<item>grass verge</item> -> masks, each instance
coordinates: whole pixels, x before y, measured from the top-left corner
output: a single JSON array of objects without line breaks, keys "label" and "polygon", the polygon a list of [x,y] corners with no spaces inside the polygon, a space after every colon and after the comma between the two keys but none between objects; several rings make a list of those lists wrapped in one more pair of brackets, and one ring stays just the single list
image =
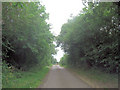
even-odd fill
[{"label": "grass verge", "polygon": [[95,88],[118,88],[118,74],[111,74],[103,72],[97,69],[92,68],[92,69],[79,68],[75,68],[71,67],[73,68],[69,67],[65,67],[68,69],[74,73],[74,74],[78,74],[79,78],[84,81],[92,87]]},{"label": "grass verge", "polygon": [[49,67],[45,66],[47,67],[40,68],[36,67],[31,69],[32,70],[26,71],[21,71],[17,72],[12,75],[12,74],[11,72],[11,76],[9,74],[9,77],[10,77],[12,78],[7,79],[8,77],[4,78],[7,80],[4,81],[3,82],[5,83],[1,86],[4,88],[37,88],[42,82],[42,81],[48,72],[49,71]]}]

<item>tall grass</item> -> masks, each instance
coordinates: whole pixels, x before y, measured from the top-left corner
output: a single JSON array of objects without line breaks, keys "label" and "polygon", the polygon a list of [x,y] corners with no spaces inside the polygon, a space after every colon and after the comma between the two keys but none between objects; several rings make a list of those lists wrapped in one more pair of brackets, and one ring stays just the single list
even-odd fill
[{"label": "tall grass", "polygon": [[88,69],[80,67],[82,68],[76,68],[67,66],[68,69],[73,71],[78,74],[79,74],[80,78],[84,81],[86,82],[94,88],[118,88],[118,74],[112,74],[101,71],[98,69],[94,68]]},{"label": "tall grass", "polygon": [[13,72],[13,73],[9,70],[11,69],[6,68],[6,72],[4,69],[3,73],[2,77],[3,75],[2,79],[3,78],[2,80],[3,82],[2,87],[5,88],[36,88],[41,84],[43,79],[46,75],[48,73],[49,69],[46,65],[45,67],[41,68],[37,67],[35,67],[28,71],[21,71]]}]

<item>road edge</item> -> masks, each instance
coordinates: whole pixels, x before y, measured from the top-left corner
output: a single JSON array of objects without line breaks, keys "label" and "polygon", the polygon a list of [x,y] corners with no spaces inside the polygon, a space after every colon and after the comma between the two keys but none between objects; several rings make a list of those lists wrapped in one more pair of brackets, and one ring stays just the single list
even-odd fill
[{"label": "road edge", "polygon": [[87,84],[92,88],[101,88],[99,86],[94,84],[88,80],[87,80],[81,76],[79,75],[81,74],[79,74],[75,71],[69,68],[64,68],[67,70],[74,74],[74,75],[80,79]]},{"label": "road edge", "polygon": [[51,65],[49,68],[49,70],[47,74],[46,74],[42,81],[42,83],[36,88],[42,88],[44,84],[44,82],[46,82],[48,78],[48,76],[52,67]]}]

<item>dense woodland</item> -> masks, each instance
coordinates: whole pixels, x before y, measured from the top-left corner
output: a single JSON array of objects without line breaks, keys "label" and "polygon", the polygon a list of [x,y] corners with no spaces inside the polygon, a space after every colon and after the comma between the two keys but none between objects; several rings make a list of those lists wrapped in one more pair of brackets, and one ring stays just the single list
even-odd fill
[{"label": "dense woodland", "polygon": [[62,47],[65,53],[64,57],[62,57],[60,63],[63,65],[67,65],[80,68],[80,67],[89,68],[96,68],[106,72],[113,73],[118,73],[118,69],[120,65],[119,63],[120,61],[120,56],[118,46],[119,48],[118,44],[120,36],[120,31],[119,33],[120,27],[118,21],[119,20],[118,15],[118,3],[110,2],[101,2],[93,3],[91,2],[87,3],[83,2],[83,3],[85,6],[78,16],[71,17],[68,21],[67,23],[66,23],[62,26],[60,35],[57,38],[58,42],[58,45]]},{"label": "dense woodland", "polygon": [[27,69],[31,67],[36,64],[40,64],[40,66],[45,65],[49,65],[53,59],[52,54],[55,54],[55,51],[53,43],[54,37],[49,30],[50,29],[50,25],[46,22],[46,19],[48,19],[48,15],[45,11],[45,7],[43,6],[39,3],[17,3],[14,2],[10,3],[3,3],[3,9],[2,7],[3,13],[2,12],[3,19],[3,23],[2,27],[3,31],[3,38],[2,36],[3,42],[3,60],[12,65],[18,68],[22,68]]},{"label": "dense woodland", "polygon": [[[39,2],[4,2],[6,3],[2,3],[2,42],[2,46],[3,70],[3,84],[7,83],[6,80],[6,79],[10,79],[9,77],[11,76],[10,73],[18,70],[25,71],[26,71],[32,68],[32,67],[36,67],[38,66],[42,68],[44,66],[50,65],[51,63],[55,63],[56,61],[53,57],[52,55],[56,53],[55,50],[55,46],[53,43],[54,38],[53,34],[49,31],[50,29],[50,24],[45,21],[49,19],[49,13],[48,15],[45,11],[45,7]],[[9,69],[10,67],[10,71]]]}]

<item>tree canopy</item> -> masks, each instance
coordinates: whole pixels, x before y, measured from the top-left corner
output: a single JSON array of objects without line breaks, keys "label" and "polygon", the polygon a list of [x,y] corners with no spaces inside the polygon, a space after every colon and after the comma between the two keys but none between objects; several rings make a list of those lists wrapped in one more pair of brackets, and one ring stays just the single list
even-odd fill
[{"label": "tree canopy", "polygon": [[5,61],[11,65],[15,66],[15,67],[20,69],[21,68],[28,69],[33,66],[37,65],[37,64],[41,66],[51,64],[53,58],[52,54],[55,54],[55,47],[53,43],[54,38],[53,34],[49,31],[50,29],[50,24],[45,21],[50,18],[48,13],[46,13],[45,8],[40,2],[5,2],[3,3],[2,4],[2,26],[2,37],[3,43],[2,41],[3,50],[2,48],[3,56],[3,61]]},{"label": "tree canopy", "polygon": [[[89,68],[92,67],[96,67],[107,72],[111,72],[118,73],[118,69],[119,65],[118,63],[120,59],[118,47],[119,33],[118,13],[118,8],[117,3],[109,2],[101,2],[95,3],[89,2],[85,7],[79,15],[75,16],[62,26],[60,35],[57,38],[57,43],[62,47],[66,54],[64,58],[68,61],[66,63],[72,66],[81,67],[85,67]],[[65,58],[66,56],[67,54],[67,58]]]}]

